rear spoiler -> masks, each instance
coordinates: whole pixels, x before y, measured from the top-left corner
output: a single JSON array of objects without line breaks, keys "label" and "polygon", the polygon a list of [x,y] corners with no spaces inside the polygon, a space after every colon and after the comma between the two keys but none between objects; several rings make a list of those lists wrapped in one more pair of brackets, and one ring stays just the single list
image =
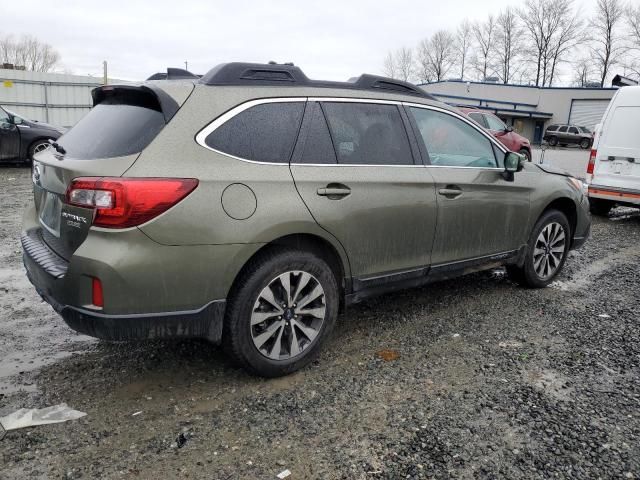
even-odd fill
[{"label": "rear spoiler", "polygon": [[143,85],[105,85],[93,89],[91,93],[94,107],[103,102],[108,98],[118,97],[122,99],[122,103],[142,106],[156,110],[161,112],[168,123],[178,110],[180,106],[171,96],[161,89],[152,84],[145,84]]}]

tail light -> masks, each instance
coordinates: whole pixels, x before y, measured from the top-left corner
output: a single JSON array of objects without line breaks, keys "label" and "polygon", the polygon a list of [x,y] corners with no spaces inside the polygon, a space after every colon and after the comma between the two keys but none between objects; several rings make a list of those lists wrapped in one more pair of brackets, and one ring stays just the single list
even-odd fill
[{"label": "tail light", "polygon": [[589,161],[587,167],[587,174],[593,174],[594,170],[597,153],[597,149],[592,149],[590,153]]},{"label": "tail light", "polygon": [[95,209],[93,225],[108,228],[127,228],[142,224],[158,216],[179,202],[193,191],[198,186],[198,180],[194,179],[166,178],[131,178],[109,177],[81,177],[73,180],[68,187],[66,194],[66,204]]}]

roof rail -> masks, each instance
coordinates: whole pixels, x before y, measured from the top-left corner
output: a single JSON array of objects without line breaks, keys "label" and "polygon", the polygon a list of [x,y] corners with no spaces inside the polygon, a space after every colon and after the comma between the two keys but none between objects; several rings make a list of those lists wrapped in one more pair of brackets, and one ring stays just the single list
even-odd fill
[{"label": "roof rail", "polygon": [[192,73],[184,69],[177,68],[173,68],[169,67],[166,73],[162,72],[155,73],[145,80],[166,80],[189,79],[199,79],[200,76]]},{"label": "roof rail", "polygon": [[341,88],[363,90],[381,90],[393,93],[399,93],[413,95],[436,100],[434,97],[419,87],[410,83],[390,78],[367,74],[362,75],[345,82],[314,80],[309,79],[300,68],[290,63],[282,64],[271,63],[267,64],[232,62],[218,65],[201,77],[200,82],[206,85],[219,86],[257,85],[264,86],[303,86],[333,88]]}]

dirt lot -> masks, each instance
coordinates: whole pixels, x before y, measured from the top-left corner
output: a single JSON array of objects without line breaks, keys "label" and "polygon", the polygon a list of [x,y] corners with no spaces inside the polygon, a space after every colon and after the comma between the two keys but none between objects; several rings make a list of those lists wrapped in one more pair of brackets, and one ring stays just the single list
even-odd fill
[{"label": "dirt lot", "polygon": [[[314,365],[290,377],[268,381],[251,377],[229,364],[220,351],[203,342],[109,344],[74,334],[36,295],[23,275],[18,237],[21,211],[30,198],[29,174],[26,169],[2,168],[0,178],[0,417],[22,407],[41,407],[65,402],[89,415],[77,421],[10,432],[0,443],[0,478],[142,478],[273,479],[286,468],[293,472],[289,479],[504,478],[640,478],[640,470],[640,213],[617,209],[608,220],[594,220],[593,237],[582,250],[572,252],[561,278],[549,288],[529,291],[515,285],[501,272],[478,274],[376,299],[350,309],[341,317],[333,338]],[[375,354],[384,348],[399,352],[398,358],[387,362]]]}]

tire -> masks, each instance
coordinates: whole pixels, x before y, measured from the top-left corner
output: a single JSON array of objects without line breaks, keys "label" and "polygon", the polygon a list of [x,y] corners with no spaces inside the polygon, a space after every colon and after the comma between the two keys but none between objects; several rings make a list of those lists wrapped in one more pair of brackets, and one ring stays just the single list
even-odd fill
[{"label": "tire", "polygon": [[[338,314],[339,301],[338,284],[330,267],[319,257],[304,251],[278,248],[268,251],[251,262],[236,282],[226,310],[222,337],[223,346],[233,360],[252,374],[265,377],[276,377],[289,374],[306,366],[318,353],[322,344],[330,334]],[[291,301],[286,297],[284,286],[288,281]],[[272,302],[280,303],[276,309]],[[287,303],[286,308],[282,308],[283,301]],[[303,301],[309,302],[301,307]],[[308,314],[313,309],[314,315]]]},{"label": "tire", "polygon": [[593,215],[606,217],[614,206],[614,202],[606,200],[591,198],[589,198],[590,211]]},{"label": "tire", "polygon": [[42,139],[34,141],[29,147],[28,150],[28,156],[26,160],[29,163],[33,162],[34,158],[34,155],[47,148],[51,144],[47,140]]},{"label": "tire", "polygon": [[550,136],[548,140],[548,144],[553,147],[557,146],[558,142],[558,141],[557,137],[553,136]]},{"label": "tire", "polygon": [[585,138],[580,141],[580,144],[579,144],[582,149],[587,149],[589,148],[591,143],[590,140]]},{"label": "tire", "polygon": [[[526,252],[524,263],[521,267],[513,265],[507,267],[510,278],[523,286],[534,288],[543,288],[551,283],[563,267],[569,250],[571,235],[571,230],[567,218],[562,212],[553,209],[544,212],[535,225],[530,236]],[[552,247],[560,250],[551,250]],[[547,238],[551,242],[545,242]],[[548,247],[543,244],[547,243]]]},{"label": "tire", "polygon": [[520,154],[526,157],[527,161],[530,162],[532,161],[531,157],[531,153],[528,149],[524,148],[523,148],[519,150],[519,152]]}]

